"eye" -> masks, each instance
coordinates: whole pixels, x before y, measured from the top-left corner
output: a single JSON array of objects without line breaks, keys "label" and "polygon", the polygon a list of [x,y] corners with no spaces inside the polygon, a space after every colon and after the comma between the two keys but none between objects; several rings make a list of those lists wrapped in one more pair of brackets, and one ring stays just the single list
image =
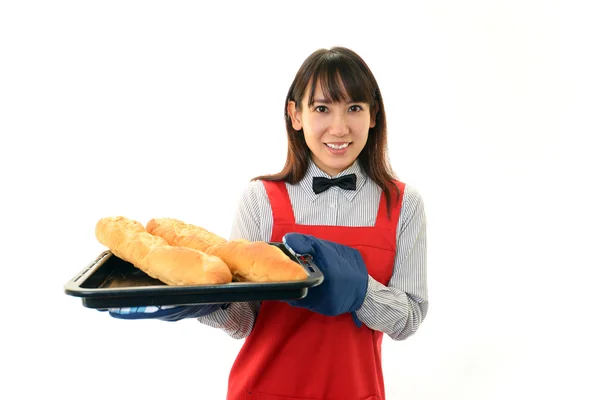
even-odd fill
[{"label": "eye", "polygon": [[363,107],[359,105],[353,105],[349,107],[349,111],[351,112],[355,112],[362,111],[363,109]]},{"label": "eye", "polygon": [[327,112],[328,110],[326,106],[322,106],[322,105],[320,106],[316,106],[314,109],[316,112],[321,113]]}]

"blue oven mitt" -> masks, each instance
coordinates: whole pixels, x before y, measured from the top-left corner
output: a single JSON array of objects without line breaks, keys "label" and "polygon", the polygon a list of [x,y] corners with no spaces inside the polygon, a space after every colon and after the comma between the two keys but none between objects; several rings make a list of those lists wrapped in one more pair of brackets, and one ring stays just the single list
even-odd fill
[{"label": "blue oven mitt", "polygon": [[354,312],[362,306],[367,290],[369,276],[363,260],[358,250],[332,242],[319,239],[313,236],[296,233],[288,233],[283,238],[284,245],[293,253],[298,255],[309,254],[313,257],[313,261],[323,274],[324,280],[320,285],[308,289],[308,293],[305,298],[288,302],[291,306],[302,307],[327,316],[335,316],[350,312],[356,324],[359,328],[362,324]]},{"label": "blue oven mitt", "polygon": [[110,316],[115,318],[132,320],[139,319],[155,319],[173,322],[188,318],[198,318],[212,313],[226,306],[222,304],[205,304],[207,305],[183,306],[146,306],[119,308],[114,308],[108,309]]}]

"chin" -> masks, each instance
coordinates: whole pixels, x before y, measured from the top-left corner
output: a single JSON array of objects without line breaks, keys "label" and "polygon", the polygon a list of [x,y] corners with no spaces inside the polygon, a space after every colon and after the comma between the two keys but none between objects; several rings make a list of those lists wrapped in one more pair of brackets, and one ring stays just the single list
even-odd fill
[{"label": "chin", "polygon": [[347,154],[342,157],[336,157],[329,154],[321,154],[320,156],[316,156],[313,152],[313,161],[325,172],[333,176],[338,174],[346,169],[351,166],[356,159],[358,155],[353,155]]},{"label": "chin", "polygon": [[336,175],[351,166],[354,161],[354,159],[351,160],[342,162],[338,161],[339,162],[332,162],[325,165],[332,170],[337,170]]}]

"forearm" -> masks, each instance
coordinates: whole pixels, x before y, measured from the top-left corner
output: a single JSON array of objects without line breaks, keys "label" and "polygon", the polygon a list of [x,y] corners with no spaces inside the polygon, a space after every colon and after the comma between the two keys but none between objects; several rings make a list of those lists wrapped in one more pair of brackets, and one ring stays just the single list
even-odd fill
[{"label": "forearm", "polygon": [[245,302],[243,303],[231,303],[226,309],[220,309],[206,316],[198,318],[198,321],[206,325],[222,330],[235,339],[242,339],[247,337],[251,332],[260,307],[260,302]]},{"label": "forearm", "polygon": [[426,220],[423,202],[418,192],[407,187],[405,194],[402,213],[397,233],[397,250],[393,274],[387,286],[369,277],[367,293],[362,305],[357,312],[357,317],[366,325],[375,330],[381,331],[389,335],[393,340],[404,340],[416,332],[426,316],[428,310],[427,273],[426,267],[427,262]]},{"label": "forearm", "polygon": [[385,333],[395,340],[402,340],[407,338],[416,332],[424,318],[427,311],[427,302],[421,301],[398,289],[387,287],[369,276],[367,295],[361,307],[356,313],[359,319],[370,328]]}]

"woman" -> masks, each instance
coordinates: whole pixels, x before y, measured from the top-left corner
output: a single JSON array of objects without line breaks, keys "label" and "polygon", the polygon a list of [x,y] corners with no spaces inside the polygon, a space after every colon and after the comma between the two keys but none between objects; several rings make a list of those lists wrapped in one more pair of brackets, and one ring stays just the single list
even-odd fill
[{"label": "woman", "polygon": [[[289,90],[285,105],[285,116],[288,139],[287,160],[281,173],[254,178],[242,196],[230,239],[242,238],[253,241],[284,242],[293,253],[310,253],[326,278],[322,284],[310,290],[305,299],[290,302],[234,303],[222,306],[179,307],[162,311],[161,319],[174,320],[196,316],[203,324],[222,329],[235,338],[247,338],[231,369],[227,399],[233,400],[385,399],[381,357],[381,345],[384,332],[396,341],[414,334],[425,317],[428,309],[426,275],[426,227],[423,201],[416,190],[396,180],[386,158],[387,140],[385,109],[379,87],[369,68],[359,55],[345,47],[317,50],[308,57],[300,68]],[[114,311],[113,316],[123,317],[123,313]]]}]

